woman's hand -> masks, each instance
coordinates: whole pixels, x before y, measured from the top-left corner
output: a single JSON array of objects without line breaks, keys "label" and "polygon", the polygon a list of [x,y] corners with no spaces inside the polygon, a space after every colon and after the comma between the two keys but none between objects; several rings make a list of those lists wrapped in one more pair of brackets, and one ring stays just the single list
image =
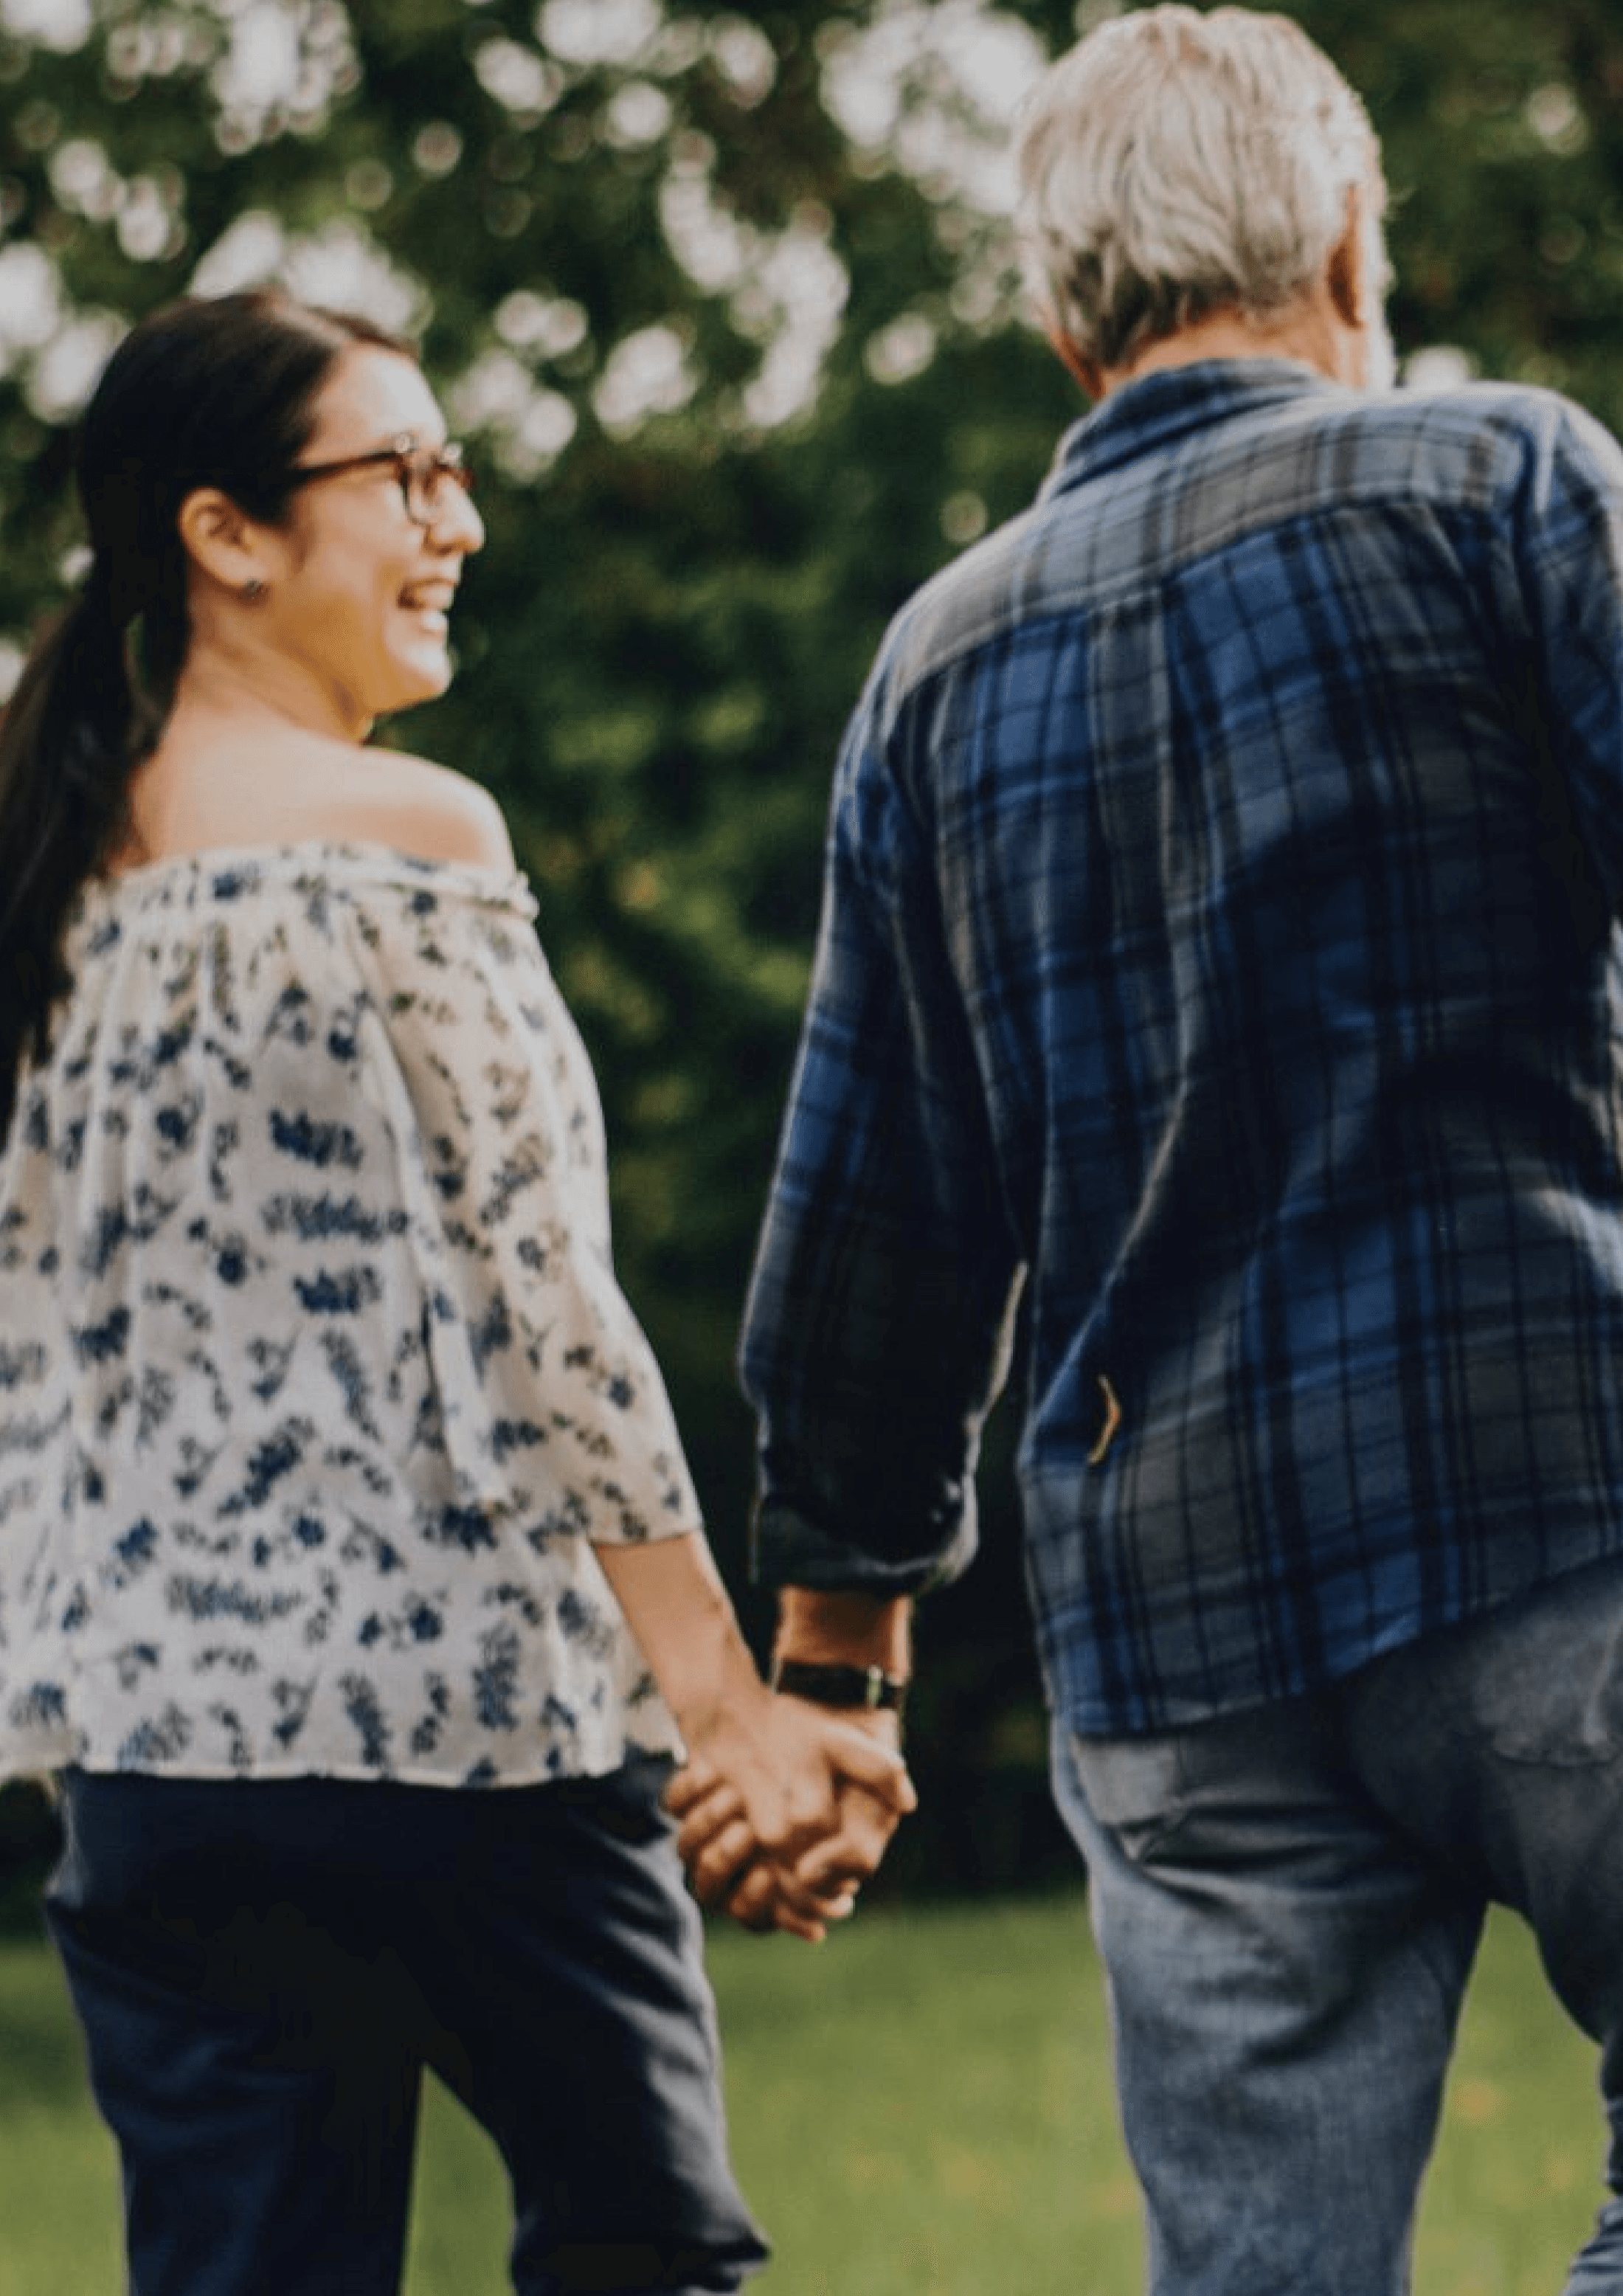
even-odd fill
[{"label": "woman's hand", "polygon": [[[816,1941],[854,1908],[857,1887],[875,1871],[898,1824],[916,1805],[916,1797],[900,1757],[894,1716],[839,1713],[791,1697],[766,1695],[766,1710],[753,1748],[744,1754],[715,1734],[691,1748],[689,1761],[667,1791],[667,1805],[679,1819],[678,1845],[698,1901],[758,1931],[779,1928]],[[762,1779],[762,1762],[776,1771],[775,1784]]]},{"label": "woman's hand", "polygon": [[724,1905],[753,1925],[782,1927],[815,1940],[853,1907],[856,1884],[873,1870],[895,1826],[916,1800],[899,1751],[894,1716],[848,1715],[771,1692],[760,1678],[702,1536],[693,1532],[666,1539],[598,1546],[597,1558],[681,1729],[691,1760],[667,1800],[689,1814],[684,1824],[701,1903]]}]

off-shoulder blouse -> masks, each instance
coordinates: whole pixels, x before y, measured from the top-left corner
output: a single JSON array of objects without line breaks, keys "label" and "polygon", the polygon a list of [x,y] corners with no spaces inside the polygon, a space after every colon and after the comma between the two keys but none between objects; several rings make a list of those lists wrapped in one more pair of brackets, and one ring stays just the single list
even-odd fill
[{"label": "off-shoulder blouse", "polygon": [[701,1519],[659,1373],[612,1273],[602,1113],[586,1053],[544,959],[524,880],[359,846],[307,844],[166,859],[86,890],[66,942],[71,982],[46,1060],[27,1070],[0,1166],[0,1775],[71,1765],[193,1775],[332,1775],[497,1785],[611,1769],[630,1748],[675,1750],[676,1736],[591,1547],[693,1531]]}]

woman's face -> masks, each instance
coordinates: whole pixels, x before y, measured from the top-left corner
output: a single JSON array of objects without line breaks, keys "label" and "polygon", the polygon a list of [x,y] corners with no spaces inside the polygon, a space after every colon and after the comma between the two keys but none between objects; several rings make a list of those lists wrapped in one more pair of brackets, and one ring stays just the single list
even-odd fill
[{"label": "woman's face", "polygon": [[[318,716],[351,738],[362,738],[374,718],[437,696],[449,685],[448,614],[465,557],[484,542],[483,522],[461,485],[445,479],[432,494],[430,522],[418,525],[408,512],[397,463],[381,460],[321,476],[293,494],[266,596],[257,611],[259,634],[299,674]],[[380,348],[357,345],[341,355],[316,402],[314,429],[299,458],[302,468],[373,455],[404,441],[433,450],[446,444],[445,423],[422,373],[409,358]]]}]

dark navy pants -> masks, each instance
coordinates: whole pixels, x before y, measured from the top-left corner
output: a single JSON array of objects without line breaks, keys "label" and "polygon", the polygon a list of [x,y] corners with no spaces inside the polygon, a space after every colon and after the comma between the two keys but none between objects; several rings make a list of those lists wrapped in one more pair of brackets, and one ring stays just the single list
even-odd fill
[{"label": "dark navy pants", "polygon": [[510,2171],[514,2196],[513,2284],[521,2296],[732,2291],[767,2253],[734,2184],[726,2156],[713,2004],[701,1965],[701,1932],[659,1800],[668,1766],[640,1759],[608,1778],[481,1792],[321,1780],[208,1782],[70,1773],[64,1782],[66,1841],[45,1906],[86,2038],[93,2088],[122,2154],[131,2296],[394,2296],[398,2288],[422,2072],[431,2067],[492,2135]]}]

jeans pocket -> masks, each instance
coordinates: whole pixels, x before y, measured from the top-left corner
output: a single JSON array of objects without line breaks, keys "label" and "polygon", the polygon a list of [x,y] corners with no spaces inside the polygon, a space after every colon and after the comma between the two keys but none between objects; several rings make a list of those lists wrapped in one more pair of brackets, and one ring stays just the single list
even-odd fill
[{"label": "jeans pocket", "polygon": [[1181,1821],[1185,1808],[1182,1733],[1128,1740],[1101,1740],[1070,1736],[1070,1755],[1088,1808],[1095,1821],[1113,1836],[1124,1856],[1135,1866],[1143,1866]]},{"label": "jeans pocket", "polygon": [[1508,1762],[1576,1768],[1607,1763],[1623,1751],[1623,1569],[1611,1563],[1580,1570],[1504,1607],[1464,1632],[1457,1644],[1475,1734]]}]

